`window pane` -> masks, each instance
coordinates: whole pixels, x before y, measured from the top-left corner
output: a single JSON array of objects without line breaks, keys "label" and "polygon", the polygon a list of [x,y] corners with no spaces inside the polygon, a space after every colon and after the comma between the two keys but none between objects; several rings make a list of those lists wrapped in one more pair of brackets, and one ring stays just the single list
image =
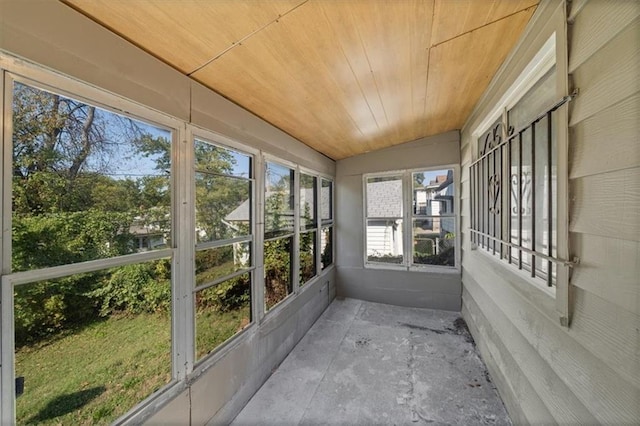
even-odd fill
[{"label": "window pane", "polygon": [[414,264],[425,264],[434,265],[455,266],[455,218],[434,217],[426,219],[415,219],[413,222],[413,258]]},{"label": "window pane", "polygon": [[402,219],[369,219],[367,222],[367,260],[371,262],[401,264],[404,262],[403,251],[403,244]]},{"label": "window pane", "polygon": [[146,250],[170,247],[171,227],[171,193],[170,189],[171,153],[171,132],[79,101],[15,82],[13,94],[13,197],[12,268],[13,272],[112,257]]},{"label": "window pane", "polygon": [[301,229],[313,228],[317,226],[316,215],[317,181],[316,177],[300,173],[300,223]]},{"label": "window pane", "polygon": [[16,286],[14,293],[15,307],[16,378],[24,377],[24,394],[16,399],[17,423],[86,424],[105,424],[110,423],[171,380],[171,259],[162,259],[49,281],[44,281]]},{"label": "window pane", "polygon": [[221,147],[199,140],[194,140],[194,146],[196,169],[202,171],[211,173],[227,175],[245,178],[251,178],[251,156],[232,150]]},{"label": "window pane", "polygon": [[453,173],[452,169],[418,172],[412,174],[413,196],[413,215],[420,215],[435,216],[444,215],[455,215],[454,205],[455,199]]},{"label": "window pane", "polygon": [[251,274],[247,273],[238,276],[209,288],[196,292],[195,296],[196,336],[196,361],[214,350],[223,343],[247,327],[251,322]]},{"label": "window pane", "polygon": [[300,284],[302,285],[308,281],[316,275],[316,255],[315,257],[316,235],[317,235],[315,231],[305,232],[300,234]]},{"label": "window pane", "polygon": [[196,286],[204,285],[243,269],[249,268],[251,264],[250,248],[251,242],[241,242],[226,246],[197,251],[195,260],[196,266]]},{"label": "window pane", "polygon": [[292,269],[291,270],[293,251],[293,237],[278,239],[264,242],[265,293],[265,302],[267,311],[281,301],[293,291]]},{"label": "window pane", "polygon": [[371,177],[367,178],[367,187],[366,191],[367,201],[367,217],[371,218],[375,217],[382,218],[388,218],[401,217],[403,213],[402,198],[402,176],[387,176],[385,177]]},{"label": "window pane", "polygon": [[252,181],[196,172],[195,176],[196,204],[196,243],[228,239],[251,234],[251,189]]},{"label": "window pane", "polygon": [[544,76],[540,78],[532,88],[519,100],[515,106],[508,111],[509,127],[514,130],[518,130],[524,126],[528,126],[533,119],[553,105],[556,100],[556,69],[554,65]]},{"label": "window pane", "polygon": [[322,221],[331,221],[333,218],[333,182],[328,180],[322,179],[321,198],[321,217]]},{"label": "window pane", "polygon": [[294,171],[286,167],[273,163],[267,163],[266,167],[265,196],[265,237],[268,238],[286,233],[294,232],[294,196],[293,198]]},{"label": "window pane", "polygon": [[322,228],[321,235],[321,265],[322,271],[333,263],[333,250],[332,246],[333,238],[333,227],[326,227]]}]

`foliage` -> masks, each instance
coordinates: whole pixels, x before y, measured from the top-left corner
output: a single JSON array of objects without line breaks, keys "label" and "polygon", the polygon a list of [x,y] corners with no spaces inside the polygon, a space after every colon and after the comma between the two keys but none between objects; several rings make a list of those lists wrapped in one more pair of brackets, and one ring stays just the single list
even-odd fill
[{"label": "foliage", "polygon": [[315,250],[314,252],[316,232],[313,232],[300,233],[300,284],[302,285],[315,276],[316,272]]},{"label": "foliage", "polygon": [[14,293],[15,312],[15,343],[18,348],[22,346],[51,336],[80,323],[87,318],[93,317],[96,307],[96,302],[86,295],[96,288],[96,274],[85,274],[52,281],[45,281],[17,286]]},{"label": "foliage", "polygon": [[288,237],[264,242],[265,288],[265,301],[267,309],[271,308],[292,292],[291,266],[292,264],[292,238]]},{"label": "foliage", "polygon": [[212,310],[220,312],[229,312],[240,308],[250,303],[250,293],[251,285],[250,274],[247,273],[208,288],[197,293],[196,300],[196,309],[201,311],[206,310]]},{"label": "foliage", "polygon": [[13,216],[13,244],[12,271],[21,271],[73,263],[132,253],[131,240],[128,231],[132,218],[129,213],[109,212],[90,209],[83,212],[66,212],[52,213],[33,216]]},{"label": "foliage", "polygon": [[321,263],[323,269],[327,267],[333,263],[333,250],[332,246],[333,232],[333,227],[323,228],[322,232],[326,235],[324,237],[326,240],[324,247],[322,247],[321,258]]},{"label": "foliage", "polygon": [[144,263],[127,265],[114,270],[105,284],[93,291],[90,296],[96,298],[101,302],[100,309],[100,315],[105,316],[116,313],[134,314],[160,312],[169,312],[171,304],[171,281],[170,270],[168,266],[169,260],[164,259],[150,263]]}]

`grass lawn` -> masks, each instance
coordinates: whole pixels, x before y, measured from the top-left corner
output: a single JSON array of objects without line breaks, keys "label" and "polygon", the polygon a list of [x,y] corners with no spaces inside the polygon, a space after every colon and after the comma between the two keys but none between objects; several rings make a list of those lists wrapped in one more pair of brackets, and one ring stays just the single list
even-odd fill
[{"label": "grass lawn", "polygon": [[248,301],[245,306],[235,310],[223,313],[211,310],[203,310],[196,313],[196,361],[197,361],[234,335],[246,327],[250,322],[250,304]]},{"label": "grass lawn", "polygon": [[17,398],[17,423],[22,424],[71,424],[75,425],[108,424],[171,380],[170,340],[171,334],[170,316],[161,314],[142,314],[128,317],[113,317],[90,325],[73,334],[46,342],[20,348],[16,353],[16,376],[25,376],[24,394]]},{"label": "grass lawn", "polygon": [[[135,316],[112,317],[92,324],[74,333],[46,342],[20,348],[16,353],[16,376],[25,376],[24,394],[16,399],[18,424],[83,425],[108,424],[171,380],[171,365],[170,348],[171,326],[169,316],[164,314],[142,314]],[[198,312],[196,316],[197,326],[197,359],[201,358],[247,326],[250,321],[250,308],[248,303],[238,310],[222,313],[212,310]]]}]

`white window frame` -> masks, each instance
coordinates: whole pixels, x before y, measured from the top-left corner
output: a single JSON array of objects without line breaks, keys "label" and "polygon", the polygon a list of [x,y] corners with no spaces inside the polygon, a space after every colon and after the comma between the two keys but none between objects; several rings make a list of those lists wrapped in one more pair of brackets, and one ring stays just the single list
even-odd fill
[{"label": "white window frame", "polygon": [[[182,314],[185,310],[185,304],[180,302],[186,290],[184,277],[189,271],[179,260],[182,233],[180,218],[184,213],[177,195],[182,193],[186,182],[177,172],[179,168],[176,159],[185,154],[179,141],[185,138],[184,122],[118,96],[79,81],[14,58],[0,51],[0,88],[3,101],[0,107],[3,124],[2,140],[3,170],[1,185],[2,221],[0,271],[2,275],[0,295],[2,302],[1,356],[0,379],[0,423],[15,424],[15,351],[13,286],[102,270],[114,267],[167,258],[172,258],[171,362],[171,381],[131,408],[121,417],[115,420],[115,424],[142,421],[154,411],[157,404],[172,399],[184,388],[183,378],[187,375],[189,368],[183,352],[177,348],[184,347],[184,323]],[[171,223],[172,247],[165,249],[20,272],[11,272],[12,218],[12,140],[13,134],[12,113],[13,82],[18,82],[38,89],[48,91],[83,102],[114,113],[142,121],[154,126],[171,131],[172,138],[171,191]]]},{"label": "white window frame", "polygon": [[[224,353],[256,325],[260,314],[255,309],[256,304],[254,300],[257,294],[256,251],[257,207],[258,203],[257,196],[257,160],[261,152],[215,132],[189,125],[190,129],[189,148],[191,156],[188,160],[189,170],[190,191],[192,192],[193,206],[190,219],[193,225],[191,234],[193,239],[193,262],[191,308],[192,325],[190,331],[193,336],[190,340],[189,354],[190,363],[198,374],[219,357],[219,353]],[[212,241],[196,244],[194,232],[196,221],[196,202],[195,179],[196,167],[195,163],[194,148],[196,140],[251,157],[251,175],[247,180],[251,182],[251,225],[249,235],[230,239]],[[245,328],[228,339],[198,361],[196,351],[196,323],[195,300],[197,292],[220,284],[227,280],[249,272],[251,283],[251,294],[250,301],[251,321]],[[197,251],[226,246],[237,242],[249,242],[251,247],[251,266],[200,286],[195,286],[195,255]]]},{"label": "white window frame", "polygon": [[[452,272],[457,273],[461,272],[460,257],[460,195],[459,172],[460,168],[458,164],[445,164],[436,166],[369,173],[363,174],[362,182],[363,194],[363,257],[364,267],[370,269],[383,269],[445,273]],[[413,230],[412,226],[414,216],[412,207],[413,199],[413,173],[420,172],[436,171],[438,170],[453,170],[454,200],[454,215],[446,217],[452,217],[455,222],[455,235],[454,239],[455,249],[454,266],[440,265],[415,264],[413,257]],[[367,237],[367,222],[369,218],[367,214],[367,182],[368,178],[385,177],[390,176],[402,176],[402,204],[403,264],[372,262],[368,260]]]},{"label": "white window frame", "polygon": [[[335,194],[336,188],[334,179],[325,175],[320,175],[318,186],[318,237],[318,265],[319,273],[334,267],[336,262],[335,256],[336,252],[336,246],[335,242],[336,238],[335,219]],[[331,255],[332,263],[324,267],[323,268],[321,259],[322,255],[322,246],[321,242],[322,238],[322,230],[326,228],[330,229],[331,237]],[[322,195],[322,181],[326,181],[331,183],[330,206],[331,219],[322,219],[322,203],[321,199]]]},{"label": "white window frame", "polygon": [[[556,232],[557,259],[564,259],[561,263],[557,263],[556,281],[555,286],[550,287],[541,282],[540,278],[532,278],[530,273],[500,260],[499,254],[493,255],[488,250],[477,250],[485,256],[554,300],[555,309],[562,326],[568,327],[570,319],[569,308],[569,268],[579,261],[576,259],[569,260],[568,231],[568,105],[564,104],[556,111],[558,124],[553,128],[557,143],[556,154],[557,174],[557,188],[553,200],[557,205]],[[555,64],[556,68],[556,101],[568,95],[566,39],[553,32],[482,121],[471,130],[471,147],[472,161],[478,160],[478,140],[500,116],[504,116]],[[478,247],[472,243],[471,249],[475,251]],[[470,226],[467,230],[470,236],[472,231]]]},{"label": "white window frame", "polygon": [[[333,263],[325,269],[321,269],[321,230],[328,226],[335,228],[335,183],[334,176],[308,169],[251,147],[221,134],[192,124],[76,79],[0,52],[0,120],[3,124],[0,136],[0,151],[2,155],[2,174],[0,178],[0,203],[2,207],[0,242],[0,260],[1,286],[0,290],[2,330],[0,337],[0,346],[2,350],[0,370],[0,424],[15,424],[14,320],[13,303],[13,286],[108,268],[172,257],[171,358],[172,378],[169,383],[131,408],[121,417],[115,420],[114,424],[141,424],[159,409],[187,389],[190,384],[239,344],[252,336],[267,317],[273,318],[301,292],[309,290],[315,282],[324,279],[329,270],[335,267],[335,229],[332,250]],[[111,112],[137,119],[172,132],[171,184],[172,188],[172,247],[166,249],[10,274],[12,237],[11,233],[12,131],[12,95],[7,96],[7,85],[12,79],[93,105]],[[195,359],[194,289],[195,285],[195,190],[194,137],[253,157],[253,207],[252,242],[253,246],[251,324],[219,346],[196,364]],[[265,315],[264,308],[264,253],[264,177],[266,160],[294,169],[298,183],[300,171],[318,178],[318,192],[323,178],[332,182],[332,221],[323,224],[321,217],[321,202],[317,203],[317,240],[316,275],[300,289],[299,284],[299,260],[293,266],[294,292]],[[296,242],[299,235],[299,187],[295,187],[294,194]],[[294,254],[294,259],[299,259],[298,249]]]},{"label": "white window frame", "polygon": [[[320,195],[321,178],[317,173],[301,166],[298,166],[296,183],[298,187],[297,192],[297,202],[299,211],[298,218],[298,227],[299,239],[303,233],[317,232],[314,244],[315,269],[314,274],[310,279],[304,282],[300,282],[300,278],[298,278],[298,286],[303,288],[318,277],[321,271],[321,266],[318,262],[319,256],[318,256],[320,240],[319,239],[319,233],[321,218],[320,219],[321,209]],[[315,197],[316,197],[314,204],[315,227],[302,229],[301,221],[300,200],[300,191],[301,173],[316,179]],[[298,252],[298,260],[300,257],[300,252]]]}]

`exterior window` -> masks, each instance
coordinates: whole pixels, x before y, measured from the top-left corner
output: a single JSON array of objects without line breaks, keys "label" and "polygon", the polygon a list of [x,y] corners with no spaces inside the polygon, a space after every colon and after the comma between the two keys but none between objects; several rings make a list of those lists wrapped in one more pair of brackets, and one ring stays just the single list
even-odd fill
[{"label": "exterior window", "polygon": [[195,238],[196,242],[194,302],[195,306],[195,339],[196,361],[205,356],[251,323],[251,279],[253,267],[252,253],[253,229],[252,214],[254,210],[252,193],[253,189],[252,168],[253,158],[249,155],[204,141],[196,139],[194,143],[195,170],[195,203],[196,207]]},{"label": "exterior window", "polygon": [[569,99],[556,100],[556,66],[551,66],[523,96],[509,107],[505,108],[501,116],[478,139],[477,159],[471,167],[472,242],[508,263],[519,269],[528,271],[532,277],[541,279],[550,287],[555,285],[557,269],[554,260],[557,256],[557,150],[556,129],[558,125],[555,111]]},{"label": "exterior window", "polygon": [[293,292],[293,244],[295,231],[294,226],[294,188],[295,170],[272,162],[267,162],[265,172],[265,224],[264,247],[265,291],[265,306],[267,311],[276,305]]},{"label": "exterior window", "polygon": [[414,265],[432,265],[455,266],[455,188],[452,169],[412,172],[412,253]]},{"label": "exterior window", "polygon": [[404,264],[403,213],[403,174],[380,177],[373,176],[366,179],[366,217],[367,262],[375,263]]},{"label": "exterior window", "polygon": [[[366,216],[366,265],[396,265],[400,267],[416,269],[428,265],[455,267],[456,254],[456,220],[454,170],[450,169],[437,170],[405,171],[365,176]],[[409,199],[412,205],[406,205]]]},{"label": "exterior window", "polygon": [[318,222],[317,217],[317,184],[318,178],[304,173],[300,173],[300,192],[299,196],[300,210],[300,285],[303,285],[316,275],[317,231]]},{"label": "exterior window", "polygon": [[[3,300],[3,314],[13,319],[14,336],[5,335],[10,326],[3,327],[3,353],[15,345],[16,393],[25,392],[14,401],[17,424],[49,422],[65,424],[110,423],[172,380],[172,248],[171,171],[172,131],[102,109],[94,105],[24,83],[8,81],[6,95],[12,100],[12,141],[5,141],[12,149],[11,181],[5,180],[4,192],[11,195],[11,208],[3,211],[3,222],[11,225],[10,251],[3,253],[3,288],[13,292],[13,312],[9,299]],[[11,375],[10,367],[3,365],[3,374]]]},{"label": "exterior window", "polygon": [[325,179],[321,179],[320,207],[321,215],[321,229],[320,233],[321,237],[320,247],[321,259],[321,268],[323,270],[333,264],[333,232],[334,228],[333,207],[333,181]]}]

